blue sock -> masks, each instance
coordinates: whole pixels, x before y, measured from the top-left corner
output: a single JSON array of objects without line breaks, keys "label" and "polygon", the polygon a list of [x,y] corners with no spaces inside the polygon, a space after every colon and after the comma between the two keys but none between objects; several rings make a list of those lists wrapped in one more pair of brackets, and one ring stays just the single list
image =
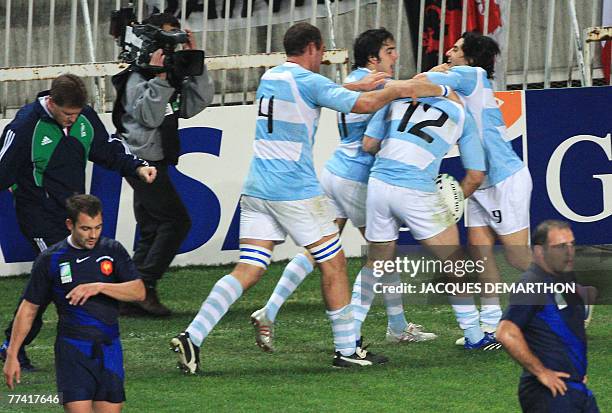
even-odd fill
[{"label": "blue sock", "polygon": [[301,253],[295,256],[288,264],[285,268],[282,275],[277,284],[265,307],[267,316],[273,323],[280,308],[288,298],[297,288],[303,281],[313,270],[313,265],[305,255]]},{"label": "blue sock", "polygon": [[239,281],[229,273],[219,280],[213,287],[208,296],[203,303],[198,313],[192,322],[186,330],[189,334],[192,342],[199,347],[208,335],[234,302],[242,295],[243,289]]}]

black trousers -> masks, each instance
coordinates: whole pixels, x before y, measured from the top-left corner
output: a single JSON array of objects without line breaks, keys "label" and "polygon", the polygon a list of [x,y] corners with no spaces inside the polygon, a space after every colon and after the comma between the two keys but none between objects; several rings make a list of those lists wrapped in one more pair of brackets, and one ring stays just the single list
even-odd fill
[{"label": "black trousers", "polygon": [[187,210],[168,175],[168,166],[164,164],[155,164],[157,171],[157,177],[153,183],[148,184],[137,178],[130,177],[126,179],[134,191],[133,205],[135,217],[139,227],[139,239],[132,259],[143,277],[143,281],[149,286],[154,286],[167,270],[178,251],[181,244],[186,237],[191,227],[191,220]]},{"label": "black trousers", "polygon": [[[48,305],[41,305],[39,307],[31,328],[22,345],[22,348],[31,343],[39,333],[43,325],[42,317]],[[38,255],[45,247],[49,247],[54,244],[62,240],[67,234],[67,228],[66,233],[61,236],[58,235],[53,238],[28,238]],[[21,296],[18,301],[16,309],[13,317],[5,331],[5,336],[7,340],[10,340],[15,316],[23,300],[23,296]]]}]

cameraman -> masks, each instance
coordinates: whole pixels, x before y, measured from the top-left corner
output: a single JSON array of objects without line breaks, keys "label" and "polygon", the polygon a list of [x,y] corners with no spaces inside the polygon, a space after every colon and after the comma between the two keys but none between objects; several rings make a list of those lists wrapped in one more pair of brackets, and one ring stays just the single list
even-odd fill
[{"label": "cameraman", "polygon": [[[113,80],[118,92],[113,115],[118,134],[123,138],[132,152],[157,167],[158,176],[152,185],[143,185],[136,179],[127,179],[134,192],[133,204],[135,216],[139,229],[139,238],[133,258],[147,288],[146,300],[135,304],[151,315],[160,316],[170,315],[170,310],[159,301],[156,289],[157,282],[168,268],[191,227],[191,220],[187,210],[170,179],[167,167],[177,164],[180,151],[178,132],[178,118],[190,118],[202,111],[212,102],[214,95],[214,85],[205,67],[201,75],[181,78],[171,71],[163,72],[149,68],[143,68],[133,64],[125,71],[115,76]],[[158,27],[167,32],[180,29],[180,23],[173,15],[166,13],[152,14],[144,23]],[[161,48],[151,54],[149,67],[164,67],[165,53]],[[184,50],[193,50],[196,46],[193,33],[185,29],[189,40],[182,45]]]}]

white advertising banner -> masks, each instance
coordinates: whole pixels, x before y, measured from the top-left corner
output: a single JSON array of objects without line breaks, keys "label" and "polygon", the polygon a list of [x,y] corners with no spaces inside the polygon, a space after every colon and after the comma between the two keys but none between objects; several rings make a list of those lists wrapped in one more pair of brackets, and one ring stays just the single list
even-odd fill
[{"label": "white advertising banner", "polygon": [[[220,132],[219,157],[213,154],[198,152],[187,153],[181,156],[177,170],[181,175],[177,187],[191,213],[194,224],[188,238],[195,249],[179,254],[172,265],[204,264],[208,265],[236,262],[239,251],[226,247],[232,236],[230,229],[239,200],[242,186],[250,164],[257,107],[252,105],[209,108],[193,118],[181,121],[181,132],[193,132],[188,136],[205,145],[210,137],[211,128],[215,129],[217,140]],[[132,207],[132,190],[124,179],[119,196],[115,238],[123,244],[128,251],[132,251],[136,232],[136,224]],[[316,139],[314,159],[319,172],[339,141],[334,111],[323,110]],[[360,255],[362,239],[358,231],[347,225],[343,242],[345,250],[349,256]],[[11,275],[29,272],[32,262],[7,262],[0,247],[0,275]],[[278,246],[274,253],[273,260],[287,259],[300,250],[289,240],[285,244]],[[198,234],[198,218],[200,214],[209,218],[205,227],[213,234],[201,245],[196,245],[204,240]],[[201,184],[208,187],[205,198],[213,202],[194,205],[201,197],[197,197],[193,190],[206,189]],[[103,114],[101,118],[109,131],[114,131],[110,114]],[[89,164],[87,170],[87,190],[89,193],[92,179],[93,167]],[[0,120],[0,127],[4,128],[10,120]],[[215,197],[218,201],[218,218],[215,211]],[[107,224],[109,219],[104,217]]]}]

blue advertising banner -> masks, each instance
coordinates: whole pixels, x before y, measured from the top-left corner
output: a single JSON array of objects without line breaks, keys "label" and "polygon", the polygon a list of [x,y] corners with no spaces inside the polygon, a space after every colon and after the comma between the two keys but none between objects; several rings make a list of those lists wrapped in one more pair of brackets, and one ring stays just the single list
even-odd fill
[{"label": "blue advertising banner", "polygon": [[530,90],[525,92],[528,151],[528,165],[534,184],[531,207],[531,227],[546,219],[558,219],[570,221],[578,244],[597,244],[612,243],[612,118],[610,108],[612,97],[612,87]]}]

